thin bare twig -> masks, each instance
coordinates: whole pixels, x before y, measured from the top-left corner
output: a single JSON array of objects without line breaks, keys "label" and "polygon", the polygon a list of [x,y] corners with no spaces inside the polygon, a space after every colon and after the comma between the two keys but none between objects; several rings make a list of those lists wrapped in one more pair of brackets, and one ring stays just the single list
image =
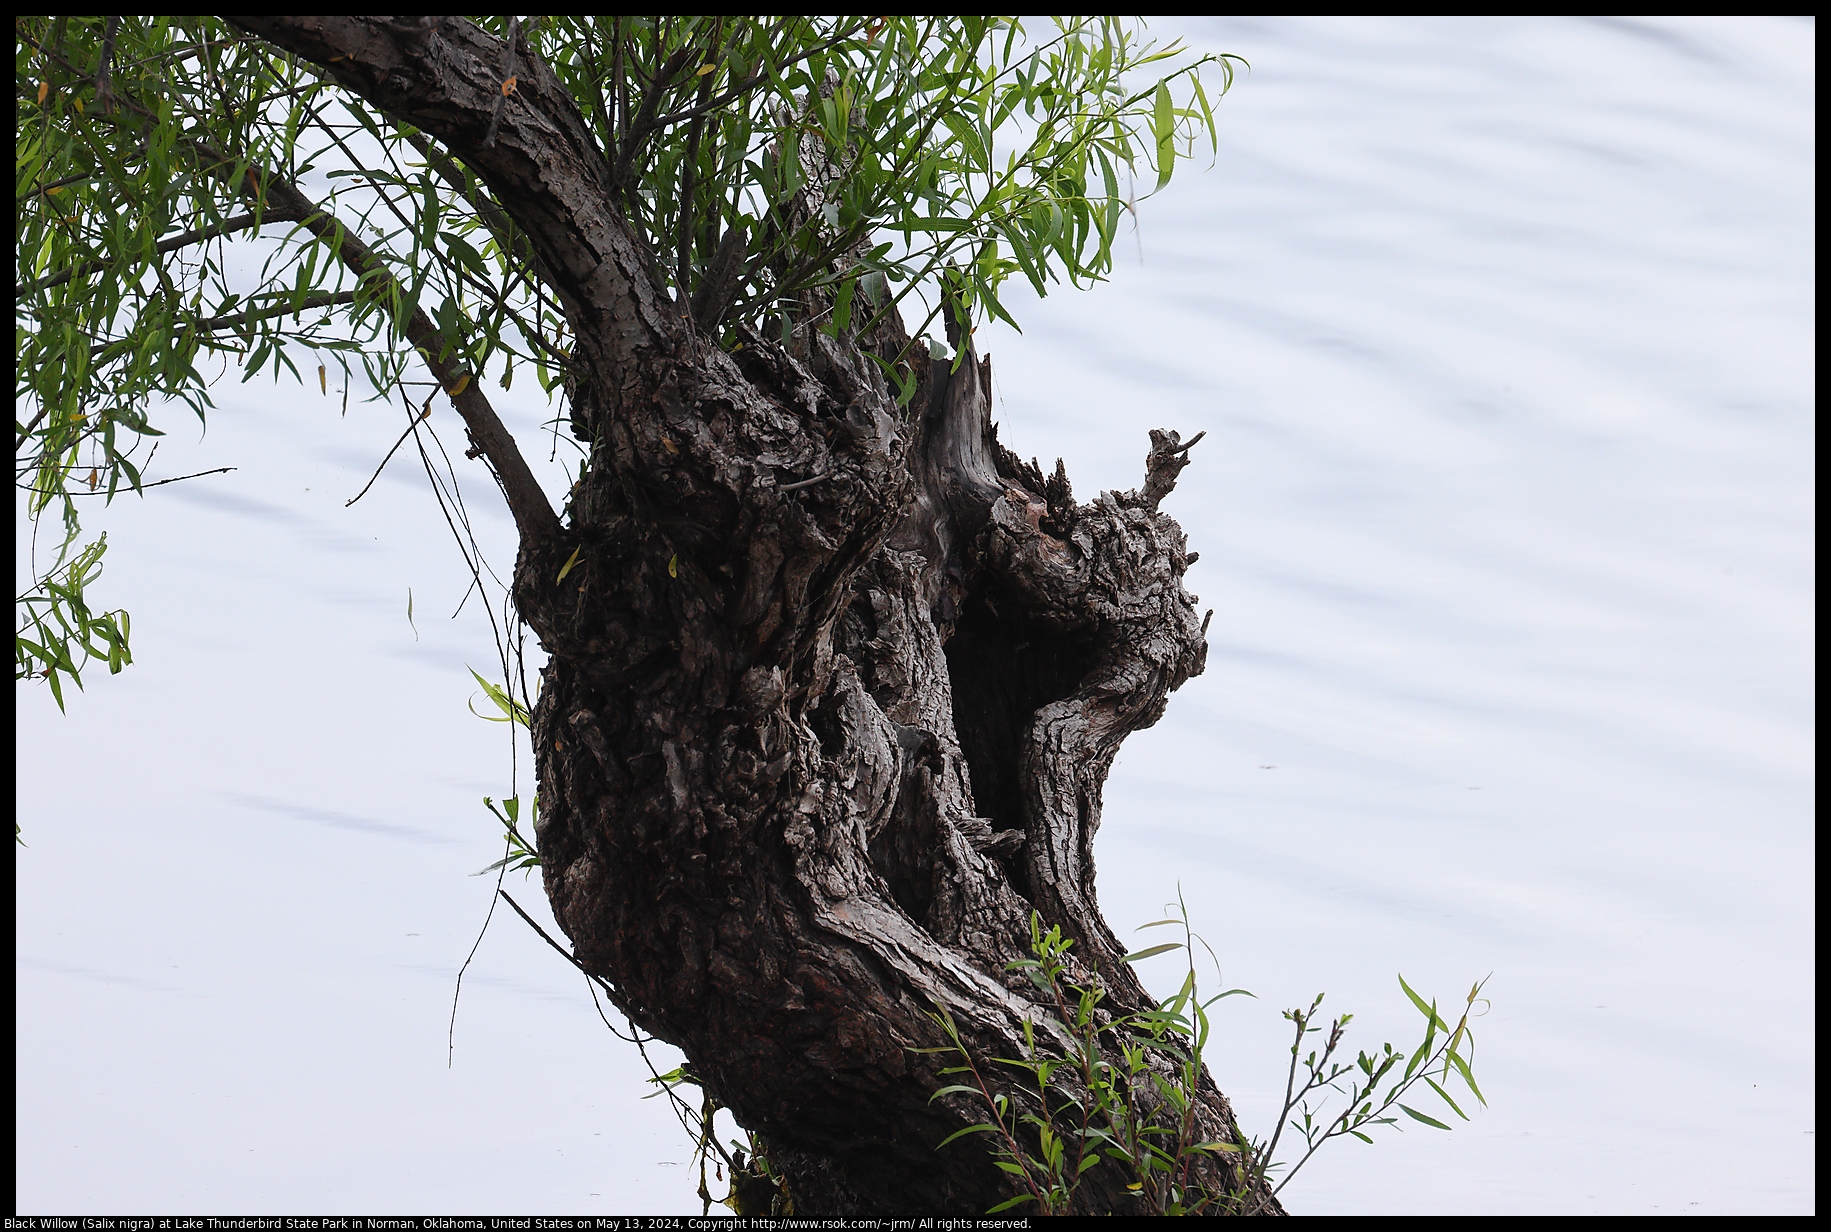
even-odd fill
[{"label": "thin bare twig", "polygon": [[[239,469],[235,467],[221,467],[189,475],[170,478],[140,485],[140,490],[213,474],[230,472]],[[98,491],[81,492],[67,491],[62,494],[71,497],[106,496],[110,493]],[[29,490],[28,485],[18,485],[24,490]]]},{"label": "thin bare twig", "polygon": [[498,893],[547,943],[587,976],[608,989],[608,983],[601,977],[595,975],[584,967],[575,956],[558,943],[524,910],[504,891],[499,889]]},{"label": "thin bare twig", "polygon": [[[489,461],[524,539],[549,539],[560,530],[560,522],[510,434],[470,373],[455,359],[456,341],[444,338],[422,308],[416,307],[400,329],[450,397],[476,443]],[[324,209],[306,198],[295,185],[267,167],[252,169],[240,186],[249,196],[259,192],[277,207],[302,216],[299,225],[317,237],[359,280],[384,281],[404,294],[404,289],[385,261]],[[234,165],[226,155],[202,142],[191,143],[206,160],[206,170]],[[248,182],[258,174],[259,190]]]},{"label": "thin bare twig", "polygon": [[283,303],[263,308],[252,308],[244,312],[198,322],[188,328],[196,331],[207,332],[237,328],[262,320],[281,316],[302,314],[309,311],[352,303],[358,298],[358,291],[335,293],[314,293],[306,296],[296,308],[290,303]]},{"label": "thin bare twig", "polygon": [[346,502],[346,508],[351,506],[362,498],[378,479],[380,474],[394,454],[418,428],[421,422],[430,417],[432,400],[437,391],[433,394],[429,394],[422,410],[413,420],[378,466],[376,470],[364,487],[357,495]]}]

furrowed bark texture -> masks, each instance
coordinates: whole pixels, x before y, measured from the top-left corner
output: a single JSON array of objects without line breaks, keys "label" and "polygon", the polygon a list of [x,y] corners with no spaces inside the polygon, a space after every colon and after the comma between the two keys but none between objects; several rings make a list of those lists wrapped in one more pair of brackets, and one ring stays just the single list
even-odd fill
[{"label": "furrowed bark texture", "polygon": [[[608,979],[633,1022],[684,1050],[708,1089],[766,1142],[801,1215],[977,1214],[1019,1192],[977,1136],[935,1146],[987,1110],[960,1094],[930,1102],[945,1078],[937,1007],[953,1016],[981,1072],[1029,1111],[1037,1099],[996,1057],[1024,1056],[1024,1023],[1059,1054],[1062,1030],[1011,961],[1029,956],[1031,911],[1074,938],[1069,977],[1101,985],[1113,1016],[1154,1008],[1096,906],[1093,851],[1105,776],[1125,735],[1158,720],[1170,692],[1204,667],[1203,623],[1183,585],[1185,536],[1157,506],[1188,458],[1175,433],[1154,432],[1141,489],[1077,504],[1059,464],[1049,479],[1001,446],[989,418],[990,364],[971,353],[955,368],[915,347],[916,398],[900,409],[868,352],[907,360],[902,325],[891,317],[870,336],[832,338],[802,325],[786,346],[744,329],[728,353],[698,331],[612,203],[607,163],[551,74],[533,60],[487,145],[500,43],[455,18],[407,33],[384,17],[231,18],[235,24],[301,56],[471,165],[528,238],[572,319],[582,369],[570,413],[591,460],[558,533],[524,533],[514,597],[551,656],[532,721],[540,791],[538,839],[547,894],[581,964]],[[1137,1212],[1128,1174],[1102,1164],[1083,1180],[1077,1210]],[[1235,1140],[1229,1104],[1205,1075],[1198,1095],[1197,1140]],[[1232,1185],[1222,1163],[1204,1155],[1210,1185]]]}]

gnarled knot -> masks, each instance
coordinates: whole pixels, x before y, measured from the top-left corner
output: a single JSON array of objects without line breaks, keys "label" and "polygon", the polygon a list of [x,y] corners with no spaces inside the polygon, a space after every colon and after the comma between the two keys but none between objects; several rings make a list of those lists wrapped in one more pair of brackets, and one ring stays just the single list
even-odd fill
[{"label": "gnarled knot", "polygon": [[1026,837],[1022,829],[995,830],[992,819],[968,816],[954,818],[952,822],[973,849],[990,858],[1002,860],[1013,855],[1021,848]]},{"label": "gnarled knot", "polygon": [[754,721],[775,710],[785,695],[784,677],[780,667],[758,665],[748,669],[741,678],[735,693],[734,701],[747,718]]},{"label": "gnarled knot", "polygon": [[1199,432],[1187,442],[1181,442],[1179,432],[1154,429],[1149,432],[1152,445],[1146,460],[1147,472],[1145,485],[1138,495],[1139,502],[1145,507],[1155,510],[1163,498],[1173,490],[1179,473],[1189,462],[1188,451],[1205,436],[1205,430]]}]

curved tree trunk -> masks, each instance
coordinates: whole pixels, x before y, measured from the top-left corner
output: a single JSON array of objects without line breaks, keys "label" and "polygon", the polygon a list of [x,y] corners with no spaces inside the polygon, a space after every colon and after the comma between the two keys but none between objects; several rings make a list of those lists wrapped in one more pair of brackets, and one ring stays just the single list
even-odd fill
[{"label": "curved tree trunk", "polygon": [[[977,1214],[1019,1192],[975,1135],[936,1146],[987,1111],[962,1095],[929,1099],[944,1084],[938,1007],[951,1014],[982,1073],[1031,1111],[1036,1098],[991,1058],[1023,1056],[1025,1022],[1057,1053],[1062,1030],[1012,960],[1029,957],[1031,912],[1075,939],[1069,976],[1102,987],[1112,1016],[1154,1008],[1097,908],[1092,850],[1105,776],[1124,737],[1161,716],[1168,694],[1204,667],[1203,622],[1183,586],[1185,536],[1157,506],[1188,459],[1175,433],[1154,432],[1141,489],[1077,505],[1060,466],[1049,480],[999,445],[989,414],[990,363],[968,353],[956,367],[912,349],[893,315],[864,339],[797,326],[786,346],[741,329],[738,347],[722,351],[670,297],[605,191],[609,171],[563,92],[536,62],[487,144],[496,42],[457,22],[417,42],[370,18],[236,18],[237,23],[322,65],[342,83],[440,140],[475,169],[532,243],[579,339],[571,419],[591,458],[557,534],[524,509],[515,601],[551,656],[532,722],[540,795],[538,841],[548,898],[583,967],[606,978],[634,1023],[684,1050],[707,1089],[762,1136],[802,1215]],[[1138,1211],[1127,1173],[1103,1164],[1077,1190],[1079,1211]],[[1228,1102],[1203,1075],[1195,1132],[1202,1141],[1236,1139]],[[869,352],[915,364],[916,398],[900,409]],[[1212,1189],[1238,1187],[1219,1159],[1203,1155]]]}]

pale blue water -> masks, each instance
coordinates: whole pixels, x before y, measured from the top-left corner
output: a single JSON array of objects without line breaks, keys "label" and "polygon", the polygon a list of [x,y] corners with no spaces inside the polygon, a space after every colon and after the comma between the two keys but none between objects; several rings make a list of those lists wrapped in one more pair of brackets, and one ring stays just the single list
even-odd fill
[{"label": "pale blue water", "polygon": [[[1021,339],[987,326],[1006,441],[1025,455],[1064,456],[1080,497],[1139,482],[1148,427],[1208,431],[1168,508],[1203,556],[1189,583],[1215,611],[1208,669],[1119,760],[1098,847],[1103,904],[1119,930],[1156,917],[1179,883],[1239,997],[1218,1006],[1213,1069],[1253,1130],[1269,1133],[1287,1043],[1277,1011],[1318,993],[1356,1017],[1351,1044],[1416,1041],[1395,973],[1449,1003],[1492,971],[1475,1064],[1491,1106],[1448,1135],[1424,1127],[1325,1148],[1285,1193],[1298,1213],[1799,1214],[1812,1211],[1811,612],[1813,25],[1792,19],[1197,19],[1153,28],[1253,62],[1225,102],[1217,163],[1149,202],[1110,286],[1033,305]],[[445,1066],[452,979],[488,909],[490,882],[465,877],[501,854],[479,797],[510,793],[506,739],[464,711],[495,651],[475,600],[453,621],[467,579],[415,463],[402,454],[361,504],[344,508],[399,431],[398,415],[256,383],[230,390],[204,441],[174,416],[158,472],[241,466],[110,511],[109,601],[131,607],[141,662],[56,710],[42,693],[21,693],[18,993],[20,1212],[697,1213],[687,1139],[646,1092],[639,1059],[604,1031],[578,978],[516,919],[497,917],[465,982],[452,1069]],[[499,573],[513,564],[509,526],[473,465],[467,501]],[[539,884],[513,877],[509,891],[545,920]]]}]

